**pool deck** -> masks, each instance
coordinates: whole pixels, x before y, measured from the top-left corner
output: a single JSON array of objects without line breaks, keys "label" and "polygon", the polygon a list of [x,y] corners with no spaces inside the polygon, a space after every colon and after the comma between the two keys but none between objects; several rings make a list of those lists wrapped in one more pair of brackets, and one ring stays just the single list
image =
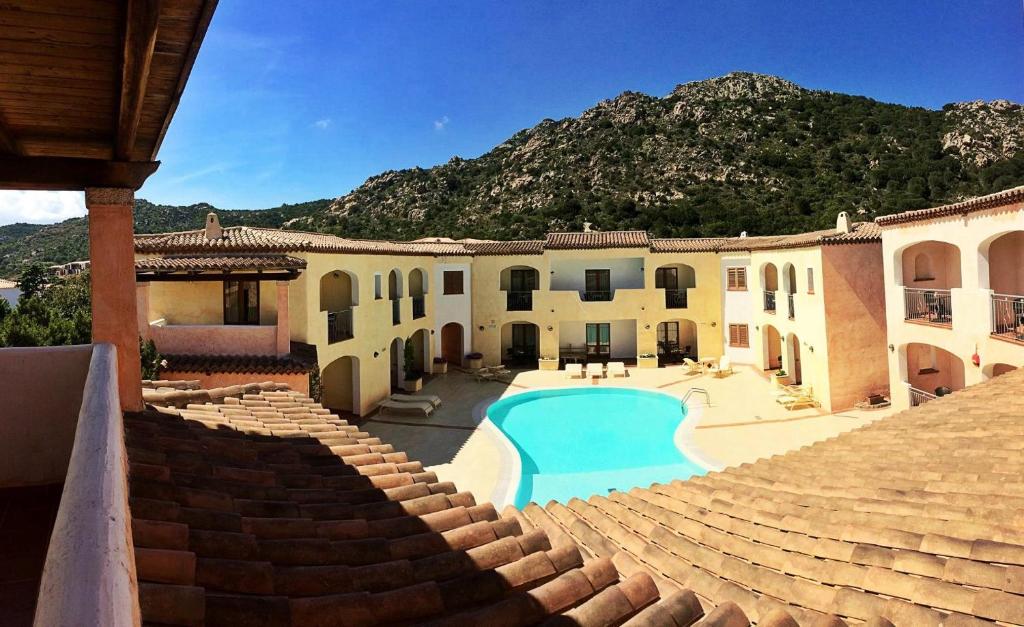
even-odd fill
[{"label": "pool deck", "polygon": [[[772,384],[764,374],[749,366],[737,366],[734,375],[718,379],[708,375],[688,375],[679,367],[651,369],[627,368],[628,377],[599,379],[597,385],[611,387],[627,387],[658,391],[680,398],[693,386],[706,389],[712,402],[706,405],[703,395],[691,395],[689,416],[677,439],[692,458],[715,470],[790,451],[873,422],[892,413],[892,409],[872,410],[850,410],[831,414],[812,408],[789,411],[775,401]],[[502,397],[528,390],[595,385],[590,379],[568,379],[564,371],[517,371],[511,383],[478,382],[470,375],[458,371],[429,379],[423,391],[440,396],[443,405],[429,418],[394,417],[376,414],[362,423],[365,430],[408,452],[411,458],[419,459],[443,481],[453,481],[462,490],[470,491],[480,500],[494,500],[499,507],[511,502],[508,493],[509,474],[508,448],[488,430],[478,429],[488,404]],[[629,429],[629,417],[624,417],[623,429]]]}]

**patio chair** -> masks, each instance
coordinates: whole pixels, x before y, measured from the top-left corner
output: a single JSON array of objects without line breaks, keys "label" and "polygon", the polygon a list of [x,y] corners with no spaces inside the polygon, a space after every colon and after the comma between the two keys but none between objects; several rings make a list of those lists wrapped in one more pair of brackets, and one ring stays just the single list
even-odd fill
[{"label": "patio chair", "polygon": [[711,367],[709,370],[715,377],[722,377],[728,374],[732,374],[733,370],[729,356],[723,356],[717,365]]},{"label": "patio chair", "polygon": [[604,368],[602,363],[596,362],[591,362],[586,364],[586,374],[588,378],[604,378]]},{"label": "patio chair", "polygon": [[379,406],[381,413],[394,413],[427,417],[433,412],[434,408],[433,404],[429,402],[399,402],[388,399],[381,402]]},{"label": "patio chair", "polygon": [[694,361],[688,357],[683,359],[683,363],[687,370],[686,374],[690,375],[697,374],[703,374],[704,370],[701,364]]},{"label": "patio chair", "polygon": [[789,410],[800,408],[813,407],[818,407],[819,403],[813,396],[813,391],[812,387],[808,386],[805,388],[797,388],[793,394],[783,395],[775,400]]},{"label": "patio chair", "polygon": [[441,400],[438,396],[430,394],[405,394],[395,393],[390,395],[390,400],[397,402],[428,402],[435,408],[441,406]]},{"label": "patio chair", "polygon": [[568,378],[582,378],[584,377],[582,364],[576,363],[567,363],[565,366],[565,371]]},{"label": "patio chair", "polygon": [[607,370],[609,375],[615,377],[626,377],[627,375],[624,362],[609,362]]}]

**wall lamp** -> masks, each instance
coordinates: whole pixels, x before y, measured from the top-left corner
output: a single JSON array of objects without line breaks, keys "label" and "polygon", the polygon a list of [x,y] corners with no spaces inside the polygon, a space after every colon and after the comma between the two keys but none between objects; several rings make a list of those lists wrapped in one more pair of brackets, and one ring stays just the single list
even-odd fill
[{"label": "wall lamp", "polygon": [[890,352],[894,352],[895,350],[895,348],[893,344],[890,344],[889,343],[888,348]]},{"label": "wall lamp", "polygon": [[553,326],[551,325],[549,325],[546,327],[549,332],[553,331]]}]

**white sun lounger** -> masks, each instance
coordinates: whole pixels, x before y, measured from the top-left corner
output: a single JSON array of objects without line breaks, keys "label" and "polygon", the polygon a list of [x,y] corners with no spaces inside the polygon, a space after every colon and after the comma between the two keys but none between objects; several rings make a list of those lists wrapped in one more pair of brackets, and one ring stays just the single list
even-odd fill
[{"label": "white sun lounger", "polygon": [[586,364],[586,373],[588,378],[592,378],[596,377],[603,378],[604,376],[604,369],[603,364],[599,363],[592,362]]},{"label": "white sun lounger", "polygon": [[608,362],[608,375],[615,377],[626,377],[626,373],[625,366],[624,362]]},{"label": "white sun lounger", "polygon": [[583,378],[583,368],[582,364],[576,363],[569,364],[565,364],[565,371],[568,378]]},{"label": "white sun lounger", "polygon": [[413,402],[428,402],[435,408],[441,406],[441,400],[438,396],[429,394],[404,394],[396,393],[390,395],[390,400],[398,402],[408,403]]},{"label": "white sun lounger", "polygon": [[382,414],[386,412],[421,416],[425,417],[430,415],[434,411],[434,406],[429,402],[400,402],[389,400],[382,401],[379,405],[380,410]]},{"label": "white sun lounger", "polygon": [[715,377],[721,377],[727,374],[732,374],[733,370],[729,356],[723,356],[720,360],[718,365],[709,369],[709,372],[713,373]]},{"label": "white sun lounger", "polygon": [[702,374],[704,371],[703,366],[689,358],[684,358],[683,361],[684,366],[687,368],[687,374]]}]

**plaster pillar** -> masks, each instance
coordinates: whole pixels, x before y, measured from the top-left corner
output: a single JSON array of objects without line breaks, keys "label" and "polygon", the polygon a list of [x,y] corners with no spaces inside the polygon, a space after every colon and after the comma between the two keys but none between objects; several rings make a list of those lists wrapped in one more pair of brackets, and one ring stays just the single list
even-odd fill
[{"label": "plaster pillar", "polygon": [[141,390],[141,363],[139,349],[139,324],[134,264],[133,217],[134,191],[126,188],[86,188],[85,199],[88,212],[91,271],[92,335],[93,343],[110,343],[116,346],[120,403],[123,411],[136,412],[143,410]]},{"label": "plaster pillar", "polygon": [[290,334],[289,311],[289,281],[277,281],[277,311],[276,334],[276,352],[278,356],[287,355],[290,351]]},{"label": "plaster pillar", "polygon": [[136,290],[137,298],[136,298],[138,313],[137,311],[138,328],[140,336],[147,341],[151,339],[149,324],[150,296],[150,282],[143,282],[136,285]]}]

